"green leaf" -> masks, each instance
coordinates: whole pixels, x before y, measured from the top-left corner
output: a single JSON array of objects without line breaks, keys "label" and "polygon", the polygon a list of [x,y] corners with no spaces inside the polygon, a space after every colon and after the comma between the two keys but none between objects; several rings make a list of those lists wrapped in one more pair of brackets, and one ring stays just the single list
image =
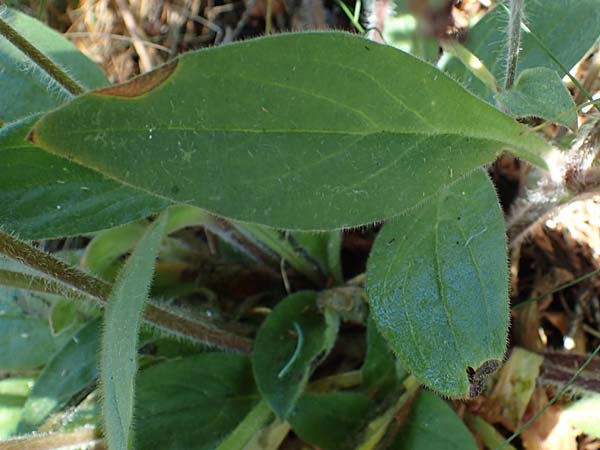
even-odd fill
[{"label": "green leaf", "polygon": [[120,182],[159,197],[192,204],[224,217],[285,229],[322,230],[362,225],[392,217],[407,211],[482,164],[493,161],[500,152],[507,149],[528,160],[543,166],[542,154],[550,147],[533,134],[523,134],[525,127],[473,96],[439,70],[401,51],[351,35],[333,32],[278,35],[183,55],[176,62],[122,86],[84,95],[41,118],[33,130],[33,141],[43,149],[94,170]]},{"label": "green leaf", "polygon": [[598,413],[600,410],[600,394],[594,393],[596,394],[588,394],[566,407],[563,413],[571,425],[589,435],[600,438],[600,424],[598,420]]},{"label": "green leaf", "polygon": [[[600,0],[554,0],[549,2],[535,1],[525,1],[525,19],[528,26],[553,53],[564,66],[570,69],[582,58],[598,38],[600,27],[600,17],[597,13],[600,6]],[[468,31],[465,47],[477,56],[498,80],[504,80],[506,53],[503,44],[506,40],[507,13],[500,5],[489,12],[474,26]],[[542,49],[528,33],[521,33],[521,47],[517,69],[517,75],[528,68],[545,67],[553,70],[562,78],[565,74],[560,68]],[[464,66],[457,59],[453,58],[445,64],[445,70],[475,93],[491,100],[492,92],[488,89]]]},{"label": "green leaf", "polygon": [[544,67],[523,70],[510,90],[498,93],[495,97],[499,104],[503,105],[514,117],[536,117],[548,120],[572,128],[577,122],[576,106],[571,95],[564,85],[561,79],[555,71]]},{"label": "green leaf", "polygon": [[[69,99],[70,95],[59,85],[6,39],[2,38],[0,42],[0,104],[0,122],[10,122],[35,113],[52,109]],[[60,34],[27,15],[12,9],[4,8],[0,13],[3,19],[20,34],[54,62],[66,69],[70,75],[80,81],[83,86],[91,89],[107,86],[108,81],[98,66],[79,51],[73,44]]]},{"label": "green leaf", "polygon": [[53,337],[47,319],[33,317],[2,315],[0,319],[0,361],[0,370],[13,370],[32,369],[45,364],[70,336],[66,333]]},{"label": "green leaf", "polygon": [[9,378],[0,380],[0,439],[5,439],[14,434],[17,430],[17,425],[21,416],[23,406],[34,382],[33,378],[25,377],[19,377],[17,378]]},{"label": "green leaf", "polygon": [[406,423],[399,433],[394,443],[390,446],[390,450],[427,450],[431,449],[442,450],[477,450],[478,447],[472,435],[461,420],[447,403],[430,392],[422,390],[413,405]]},{"label": "green leaf", "polygon": [[130,440],[130,432],[132,423],[135,375],[137,368],[137,352],[138,334],[145,302],[148,296],[155,263],[166,222],[167,215],[161,215],[142,237],[121,271],[114,286],[106,308],[100,367],[103,399],[103,416],[108,447],[112,450],[127,450]]},{"label": "green leaf", "polygon": [[[115,264],[120,258],[131,250],[143,235],[150,223],[145,220],[129,223],[121,226],[102,231],[96,235],[86,248],[82,263],[93,274],[108,280],[113,280],[119,267]],[[208,214],[198,208],[182,205],[176,205],[168,208],[168,218],[164,231],[169,234],[187,226],[198,225],[204,222]]]},{"label": "green leaf", "polygon": [[483,169],[478,171],[439,193],[434,201],[413,212],[386,224],[378,236],[369,260],[367,272],[367,289],[373,317],[379,329],[405,367],[423,383],[448,397],[466,397],[471,395],[471,385],[467,372],[468,368],[476,369],[489,360],[502,360],[506,346],[508,321],[508,304],[506,250],[503,216],[492,184]]},{"label": "green leaf", "polygon": [[329,312],[321,313],[316,305],[317,294],[309,291],[292,294],[279,303],[263,323],[257,334],[252,357],[253,370],[258,388],[262,396],[280,418],[285,419],[291,411],[304,389],[311,373],[320,358],[327,354],[335,342],[339,321],[336,315]]},{"label": "green leaf", "polygon": [[375,398],[380,399],[385,398],[388,393],[399,386],[405,374],[403,369],[399,368],[395,357],[388,344],[378,330],[372,316],[369,318],[367,332],[367,351],[364,363],[361,369],[363,378],[363,382],[361,388],[367,393]]},{"label": "green leaf", "polygon": [[82,234],[112,227],[141,218],[165,208],[169,203],[112,181],[95,172],[43,151],[25,140],[37,117],[31,117],[0,129],[0,222],[4,230],[15,232],[23,239],[41,239]]},{"label": "green leaf", "polygon": [[294,432],[303,440],[324,450],[341,450],[354,448],[355,439],[368,422],[369,412],[374,410],[374,402],[364,394],[345,392],[337,392],[333,393],[306,393],[301,396],[288,419]]},{"label": "green leaf", "polygon": [[43,423],[50,414],[63,407],[73,397],[95,381],[97,377],[98,353],[100,346],[100,320],[93,320],[79,329],[51,360],[41,373],[25,404],[18,429],[20,434],[33,432]]},{"label": "green leaf", "polygon": [[137,385],[136,426],[141,431],[136,434],[137,448],[142,449],[181,450],[214,450],[235,428],[258,402],[259,397],[252,379],[252,372],[249,359],[241,355],[221,353],[206,353],[195,356],[168,361],[145,369],[138,374]]}]

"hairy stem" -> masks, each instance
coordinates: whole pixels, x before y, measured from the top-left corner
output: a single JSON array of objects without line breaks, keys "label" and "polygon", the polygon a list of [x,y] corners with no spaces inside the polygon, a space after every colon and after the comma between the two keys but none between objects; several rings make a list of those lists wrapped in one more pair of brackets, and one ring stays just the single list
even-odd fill
[{"label": "hairy stem", "polygon": [[522,13],[523,9],[523,0],[510,0],[510,11],[508,29],[507,62],[505,76],[505,89],[510,89],[514,83],[520,47],[521,22],[523,17]]},{"label": "hairy stem", "polygon": [[[73,288],[82,293],[97,299],[102,306],[108,302],[112,289],[112,285],[83,272],[46,253],[27,244],[6,233],[0,232],[0,253],[18,261],[55,279]],[[144,317],[145,321],[158,328],[170,333],[193,341],[200,342],[220,348],[247,353],[251,351],[252,341],[248,339],[173,313],[164,309],[160,306],[149,302],[145,307]]]},{"label": "hairy stem", "polygon": [[73,96],[82,95],[86,90],[74,80],[65,72],[51,60],[40,51],[22,36],[4,20],[0,17],[0,34],[10,42],[28,57]]}]

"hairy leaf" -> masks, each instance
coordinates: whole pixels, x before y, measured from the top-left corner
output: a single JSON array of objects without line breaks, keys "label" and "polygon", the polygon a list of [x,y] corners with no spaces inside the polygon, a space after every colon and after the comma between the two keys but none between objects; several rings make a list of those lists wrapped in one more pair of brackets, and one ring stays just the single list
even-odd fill
[{"label": "hairy leaf", "polygon": [[97,377],[98,354],[100,343],[100,320],[93,320],[81,328],[54,356],[43,370],[35,384],[25,404],[18,429],[21,434],[35,431],[50,414],[64,406],[70,399],[95,381]]},{"label": "hairy leaf", "polygon": [[137,383],[136,423],[141,432],[136,434],[137,448],[142,449],[181,450],[213,450],[244,418],[259,400],[252,377],[252,372],[249,359],[242,355],[219,353],[205,353],[195,356],[172,360],[149,367],[139,373]]},{"label": "hairy leaf", "polygon": [[293,294],[279,303],[263,323],[256,336],[252,360],[256,383],[261,394],[278,416],[285,419],[291,411],[304,389],[314,366],[323,355],[331,349],[335,341],[339,322],[336,315],[328,312],[322,313],[317,308],[317,293],[307,291]]},{"label": "hairy leaf", "polygon": [[478,449],[475,439],[461,420],[447,403],[430,392],[421,391],[412,407],[411,412],[403,428],[398,434],[394,443],[390,446],[390,450],[427,450],[435,448],[437,450],[474,450]]},{"label": "hairy leaf", "polygon": [[492,185],[483,169],[439,193],[435,200],[410,214],[387,223],[378,236],[370,257],[367,272],[367,291],[374,320],[391,347],[407,369],[426,385],[450,397],[465,397],[476,394],[466,370],[476,370],[488,360],[502,360],[506,345],[508,321],[508,304],[506,247],[503,216]]},{"label": "hairy leaf", "polygon": [[523,135],[525,127],[473,96],[434,67],[396,49],[342,33],[304,33],[269,37],[184,55],[174,62],[127,84],[82,96],[43,117],[35,126],[31,139],[41,148],[160,198],[192,204],[225,217],[286,229],[321,230],[355,226],[393,217],[436,195],[439,190],[508,149],[528,160],[544,166],[541,156],[549,146],[532,134]]},{"label": "hairy leaf", "polygon": [[576,106],[571,95],[556,72],[548,68],[541,67],[522,71],[511,89],[496,94],[495,99],[513,115],[517,117],[536,117],[552,121],[567,127],[573,127],[577,122]]},{"label": "hairy leaf", "polygon": [[[563,65],[569,70],[582,58],[598,38],[600,27],[600,16],[597,12],[600,7],[600,0],[555,0],[547,2],[537,1],[525,1],[525,22],[535,34],[552,52]],[[508,14],[500,5],[489,12],[468,32],[465,46],[480,59],[483,64],[500,80],[504,80],[506,52],[505,44]],[[522,32],[517,75],[528,68],[545,67],[553,70],[562,78],[565,74],[560,68],[544,51],[531,35]],[[464,66],[457,59],[451,58],[444,67],[450,74],[483,98],[491,99],[492,93]]]},{"label": "hairy leaf", "polygon": [[145,302],[149,293],[154,267],[166,221],[166,215],[161,215],[142,237],[121,271],[114,286],[106,308],[100,367],[103,399],[103,415],[106,439],[111,450],[127,450],[131,438],[130,434],[132,423],[135,377],[137,366],[137,352],[138,334]]},{"label": "hairy leaf", "polygon": [[[25,55],[6,39],[2,38],[0,42],[0,102],[0,122],[10,122],[38,112],[46,111],[59,105],[71,97],[68,93]],[[84,86],[91,89],[107,86],[108,81],[98,66],[85,56],[69,40],[40,22],[18,11],[1,6],[0,13],[3,20],[54,62],[65,68],[67,72]]]},{"label": "hairy leaf", "polygon": [[16,233],[23,239],[39,239],[61,237],[86,233],[112,227],[135,220],[168,207],[168,202],[122,185],[95,172],[40,150],[25,139],[36,118],[30,117],[0,129],[0,223],[4,229]]}]

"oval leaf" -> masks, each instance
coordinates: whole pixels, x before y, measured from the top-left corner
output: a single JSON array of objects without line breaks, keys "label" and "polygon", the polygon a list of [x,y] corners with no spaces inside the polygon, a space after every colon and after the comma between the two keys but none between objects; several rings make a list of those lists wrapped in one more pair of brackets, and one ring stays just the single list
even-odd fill
[{"label": "oval leaf", "polygon": [[317,294],[313,292],[300,292],[291,295],[278,304],[262,325],[257,334],[252,359],[254,374],[259,391],[277,415],[283,419],[289,414],[305,387],[316,361],[332,348],[337,334],[338,324],[337,316],[326,311],[324,314],[319,311],[317,305]]},{"label": "oval leaf", "polygon": [[101,357],[101,374],[103,405],[103,416],[105,427],[105,433],[109,448],[113,450],[127,450],[129,444],[133,413],[134,381],[137,368],[137,352],[138,334],[145,302],[148,296],[156,259],[167,216],[163,214],[143,235],[119,274],[106,307]]},{"label": "oval leaf", "polygon": [[222,216],[285,229],[322,230],[361,225],[399,215],[432,196],[443,187],[482,164],[493,161],[500,151],[508,149],[533,162],[544,166],[540,156],[549,146],[509,117],[476,98],[436,68],[398,50],[351,35],[339,33],[304,33],[269,37],[184,55],[175,62],[127,84],[88,94],[45,116],[36,124],[31,139],[41,147],[125,184],[171,200],[193,204]]},{"label": "oval leaf", "polygon": [[466,370],[477,369],[488,360],[502,360],[506,346],[508,321],[508,305],[506,247],[503,216],[493,187],[484,170],[479,171],[439,193],[435,200],[412,213],[386,224],[378,236],[369,260],[367,274],[367,291],[374,319],[382,333],[405,366],[422,382],[433,389],[451,397],[465,397],[476,394]]}]

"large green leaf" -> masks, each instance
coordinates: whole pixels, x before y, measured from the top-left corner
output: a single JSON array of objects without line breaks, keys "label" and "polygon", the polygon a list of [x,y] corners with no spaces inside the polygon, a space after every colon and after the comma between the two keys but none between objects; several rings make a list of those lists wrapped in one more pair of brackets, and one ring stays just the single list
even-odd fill
[{"label": "large green leaf", "polygon": [[257,333],[252,360],[256,382],[260,393],[279,417],[286,418],[305,388],[311,373],[319,359],[331,349],[335,341],[339,321],[336,315],[327,310],[322,314],[317,307],[317,293],[308,291],[293,294],[281,301],[267,318]]},{"label": "large green leaf", "polygon": [[[571,69],[584,55],[600,36],[600,0],[554,0],[550,1],[525,1],[525,19],[528,26],[567,69]],[[498,6],[483,17],[476,25],[469,30],[465,46],[480,59],[483,64],[500,80],[504,79],[506,55],[505,43],[508,15],[502,6]],[[531,35],[522,32],[517,75],[525,69],[544,67],[552,69],[558,73],[561,78],[565,75],[558,65],[548,56]],[[492,98],[492,92],[483,85],[458,59],[453,58],[444,65],[447,71],[483,98]]]},{"label": "large green leaf", "polygon": [[398,435],[394,443],[390,446],[390,450],[427,450],[431,449],[442,450],[474,450],[478,449],[475,439],[461,420],[447,403],[430,392],[422,391],[418,396],[412,408],[406,423]]},{"label": "large green leaf", "polygon": [[[71,97],[67,92],[6,39],[2,38],[0,42],[0,102],[0,122],[10,122],[38,112],[46,111],[59,105]],[[67,39],[38,21],[18,11],[0,7],[3,19],[25,38],[54,62],[62,66],[85,87],[92,89],[107,86],[108,81],[98,66],[85,56]]]},{"label": "large green leaf", "polygon": [[548,146],[514,120],[476,98],[436,68],[398,50],[343,33],[303,33],[269,37],[184,55],[175,62],[122,86],[85,95],[43,117],[35,126],[31,139],[42,148],[126,184],[163,198],[193,204],[222,216],[287,229],[320,230],[360,225],[400,215],[482,164],[489,162],[506,149],[543,166],[540,156]]},{"label": "large green leaf", "polygon": [[137,448],[141,450],[153,449],[170,450],[213,450],[244,418],[260,399],[253,381],[249,359],[242,355],[219,353],[206,353],[199,355],[165,362],[151,367],[139,373],[137,383],[136,425],[139,431],[136,435]]},{"label": "large green leaf", "polygon": [[44,369],[35,384],[25,404],[19,425],[19,433],[26,433],[34,431],[50,414],[63,406],[74,396],[95,381],[97,376],[98,354],[100,343],[100,320],[94,320],[84,326],[65,344]]},{"label": "large green leaf", "polygon": [[288,419],[294,432],[305,441],[324,450],[342,450],[355,448],[355,440],[369,421],[369,413],[374,411],[376,403],[364,394],[345,392],[335,392],[333,393],[306,393],[300,397],[296,406]]},{"label": "large green leaf", "polygon": [[40,150],[24,139],[35,120],[34,116],[0,129],[0,223],[3,229],[17,233],[23,239],[37,239],[70,236],[108,228],[146,216],[168,206],[168,202],[122,185],[95,172]]},{"label": "large green leaf", "polygon": [[439,193],[435,200],[410,214],[386,224],[378,236],[369,260],[367,274],[367,290],[373,316],[381,332],[402,362],[421,382],[449,397],[466,397],[474,394],[467,370],[476,370],[488,360],[502,360],[506,345],[508,321],[508,305],[506,247],[503,216],[493,187],[484,170],[479,171]]},{"label": "large green leaf", "polygon": [[133,416],[134,383],[137,366],[137,351],[138,335],[145,303],[149,293],[154,267],[166,221],[166,216],[164,213],[146,232],[141,238],[119,274],[112,291],[106,308],[104,329],[100,362],[103,400],[103,417],[105,425],[105,433],[109,448],[113,450],[127,450],[131,438],[130,433]]}]

